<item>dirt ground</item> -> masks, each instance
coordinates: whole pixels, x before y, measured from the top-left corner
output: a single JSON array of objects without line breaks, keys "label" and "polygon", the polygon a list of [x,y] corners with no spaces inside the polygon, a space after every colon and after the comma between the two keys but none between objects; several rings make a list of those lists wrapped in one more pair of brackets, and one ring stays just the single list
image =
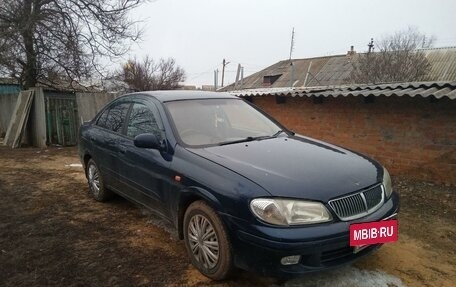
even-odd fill
[{"label": "dirt ground", "polygon": [[[108,203],[98,203],[87,196],[88,189],[81,167],[69,166],[79,162],[74,148],[51,148],[44,150],[29,148],[13,150],[0,146],[0,286],[237,286],[449,286],[456,286],[456,187],[446,186],[397,178],[393,178],[395,189],[401,193],[401,209],[399,221],[400,238],[397,243],[385,245],[376,253],[356,263],[348,269],[308,276],[286,282],[271,278],[264,278],[239,270],[231,281],[213,282],[199,274],[190,264],[187,258],[183,242],[177,240],[175,231],[163,222],[118,196]],[[354,270],[361,274],[385,274],[397,279],[396,283],[366,283],[361,279],[355,283],[344,284],[340,276],[345,276]]]}]

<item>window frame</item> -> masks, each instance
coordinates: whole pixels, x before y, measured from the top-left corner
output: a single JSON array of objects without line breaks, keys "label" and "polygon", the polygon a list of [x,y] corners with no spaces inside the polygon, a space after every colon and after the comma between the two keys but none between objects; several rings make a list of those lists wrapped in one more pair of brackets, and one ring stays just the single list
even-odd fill
[{"label": "window frame", "polygon": [[130,123],[131,118],[130,117],[133,110],[133,108],[135,104],[142,105],[149,109],[155,118],[158,128],[160,132],[161,136],[160,140],[166,139],[166,132],[164,126],[163,120],[160,115],[158,108],[155,103],[148,101],[136,100],[132,100],[130,104],[131,104],[127,115],[127,119],[124,124],[124,129],[122,134],[127,138],[133,140],[134,140],[134,137],[132,137],[128,136],[128,127]]},{"label": "window frame", "polygon": [[[124,135],[127,121],[128,118],[129,120],[129,116],[132,106],[132,102],[128,100],[124,99],[120,99],[122,100],[112,102],[112,103],[108,105],[103,109],[101,110],[94,120],[94,121],[93,125],[99,128],[114,134],[120,135]],[[104,126],[100,126],[98,123],[102,116],[107,112],[106,121],[109,116],[110,111],[117,106],[121,105],[125,104],[129,105],[126,112],[125,116],[125,120],[122,124],[122,126],[119,131],[115,131]]]}]

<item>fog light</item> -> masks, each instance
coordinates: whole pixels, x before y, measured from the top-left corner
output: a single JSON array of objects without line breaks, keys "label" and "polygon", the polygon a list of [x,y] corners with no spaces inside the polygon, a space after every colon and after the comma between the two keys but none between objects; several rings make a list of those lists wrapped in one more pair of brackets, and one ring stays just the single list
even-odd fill
[{"label": "fog light", "polygon": [[281,264],[284,265],[293,265],[299,263],[301,256],[299,255],[295,255],[291,256],[287,256],[282,258],[281,260]]}]

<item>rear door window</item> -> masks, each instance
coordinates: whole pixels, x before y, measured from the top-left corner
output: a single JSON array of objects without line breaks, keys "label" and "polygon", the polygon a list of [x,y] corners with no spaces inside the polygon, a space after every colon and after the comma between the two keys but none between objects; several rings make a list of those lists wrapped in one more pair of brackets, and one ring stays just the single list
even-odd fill
[{"label": "rear door window", "polygon": [[99,126],[118,133],[122,133],[122,128],[125,122],[127,113],[131,103],[121,103],[111,107],[103,112],[97,122],[98,127]]},{"label": "rear door window", "polygon": [[106,124],[106,120],[109,112],[109,108],[105,109],[104,111],[98,119],[96,123],[96,125],[104,128],[107,128]]}]

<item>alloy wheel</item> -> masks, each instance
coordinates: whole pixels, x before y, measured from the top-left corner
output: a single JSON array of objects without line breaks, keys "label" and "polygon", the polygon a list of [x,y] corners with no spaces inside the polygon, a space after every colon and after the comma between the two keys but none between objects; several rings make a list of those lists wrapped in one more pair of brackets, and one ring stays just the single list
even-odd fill
[{"label": "alloy wheel", "polygon": [[214,268],[217,264],[219,260],[219,241],[216,233],[211,223],[208,219],[203,216],[198,214],[193,216],[190,220],[188,227],[188,239],[191,251],[196,261],[198,261],[204,268],[208,270]]},{"label": "alloy wheel", "polygon": [[95,196],[98,196],[100,191],[100,179],[98,170],[96,166],[92,164],[92,165],[89,166],[88,174],[88,178],[91,189]]}]

